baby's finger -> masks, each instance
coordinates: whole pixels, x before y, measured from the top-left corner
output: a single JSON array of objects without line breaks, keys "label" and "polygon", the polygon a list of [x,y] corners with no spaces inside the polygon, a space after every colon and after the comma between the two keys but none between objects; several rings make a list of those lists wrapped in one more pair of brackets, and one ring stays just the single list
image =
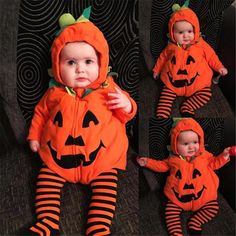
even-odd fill
[{"label": "baby's finger", "polygon": [[119,103],[119,99],[118,98],[116,99],[112,99],[107,101],[107,104],[111,105],[114,104],[118,104]]},{"label": "baby's finger", "polygon": [[119,98],[120,96],[120,94],[112,92],[109,92],[108,95],[110,97]]},{"label": "baby's finger", "polygon": [[122,105],[120,104],[115,104],[113,105],[109,105],[108,108],[111,109],[115,109],[122,108]]},{"label": "baby's finger", "polygon": [[115,89],[118,94],[122,94],[122,92],[119,88],[115,87]]}]

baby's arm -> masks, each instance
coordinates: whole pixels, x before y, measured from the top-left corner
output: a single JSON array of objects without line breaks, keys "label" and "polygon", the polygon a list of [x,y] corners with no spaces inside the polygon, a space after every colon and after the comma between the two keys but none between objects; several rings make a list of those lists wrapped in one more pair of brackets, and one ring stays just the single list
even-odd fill
[{"label": "baby's arm", "polygon": [[210,161],[209,166],[211,168],[214,170],[216,170],[222,167],[228,162],[230,161],[230,147],[226,147],[228,148],[225,148],[223,152],[219,155],[215,157],[213,156]]},{"label": "baby's arm", "polygon": [[223,76],[228,74],[228,70],[224,67],[223,67],[218,70],[219,74]]},{"label": "baby's arm", "polygon": [[147,163],[148,159],[147,157],[137,157],[136,160],[138,164],[142,167],[145,167]]},{"label": "baby's arm", "polygon": [[158,77],[159,76],[158,73],[154,72],[153,73],[153,78],[156,80]]},{"label": "baby's arm", "polygon": [[49,112],[47,101],[52,90],[48,90],[45,94],[41,99],[40,101],[36,106],[34,111],[34,115],[32,120],[31,123],[28,136],[27,139],[29,142],[30,149],[34,152],[36,152],[38,151],[40,147],[40,143],[41,135],[42,131],[47,120],[48,120]]},{"label": "baby's arm", "polygon": [[37,152],[39,149],[40,145],[38,141],[36,140],[29,140],[29,144],[30,148],[33,152]]},{"label": "baby's arm", "polygon": [[223,76],[227,74],[228,72],[228,71],[224,66],[217,55],[212,47],[204,40],[202,40],[203,49],[205,54],[205,57],[210,67],[216,71],[221,75]]},{"label": "baby's arm", "polygon": [[115,88],[115,92],[109,92],[108,94],[109,100],[107,101],[108,107],[108,108],[112,110],[115,109],[121,109],[125,112],[127,113],[131,113],[132,109],[132,105],[130,100],[129,99],[121,90],[116,87]]},{"label": "baby's arm", "polygon": [[161,160],[156,160],[151,158],[145,157],[137,157],[136,160],[140,166],[148,168],[156,172],[165,172],[169,171],[168,159],[167,161],[167,159],[163,161]]},{"label": "baby's arm", "polygon": [[153,78],[156,79],[157,79],[160,74],[162,69],[163,69],[163,67],[167,61],[168,60],[167,57],[168,59],[167,54],[167,46],[161,53],[157,60],[153,69]]},{"label": "baby's arm", "polygon": [[230,157],[230,151],[231,147],[228,147],[224,149],[222,153],[223,156],[225,160],[228,160]]}]

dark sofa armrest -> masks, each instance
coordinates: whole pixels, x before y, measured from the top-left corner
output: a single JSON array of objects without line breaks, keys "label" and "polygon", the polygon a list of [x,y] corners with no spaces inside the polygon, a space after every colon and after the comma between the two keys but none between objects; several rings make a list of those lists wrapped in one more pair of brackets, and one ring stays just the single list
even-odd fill
[{"label": "dark sofa armrest", "polygon": [[223,93],[233,110],[235,111],[235,7],[232,5],[224,11],[224,15],[220,40],[219,49],[219,56],[222,62],[229,72],[228,74],[220,79],[219,86],[221,89]]},{"label": "dark sofa armrest", "polygon": [[1,95],[0,96],[0,135],[0,156],[1,156],[12,149],[16,144],[16,141],[14,133],[11,126],[7,115],[5,111],[4,106],[5,101],[3,99]]}]

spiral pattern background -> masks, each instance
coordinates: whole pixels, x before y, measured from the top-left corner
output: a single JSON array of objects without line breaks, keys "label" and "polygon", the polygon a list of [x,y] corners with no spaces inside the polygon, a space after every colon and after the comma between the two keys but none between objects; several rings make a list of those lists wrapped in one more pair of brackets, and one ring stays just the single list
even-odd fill
[{"label": "spiral pattern background", "polygon": [[137,8],[138,0],[118,0],[114,1],[104,0],[64,0],[60,1],[54,0],[22,0],[20,5],[17,48],[17,92],[19,105],[28,124],[32,117],[34,108],[48,87],[49,76],[46,70],[51,67],[50,56],[50,49],[55,33],[58,29],[58,19],[64,12],[70,12],[76,19],[80,16],[84,8],[92,5],[92,10],[90,19],[104,34],[108,42],[110,49],[110,64],[112,67],[112,71],[117,72],[119,76],[116,81],[124,90],[128,91],[135,100],[138,101],[138,84],[139,80],[138,73],[139,45],[137,24],[138,20]]},{"label": "spiral pattern background", "polygon": [[[206,1],[190,1],[189,7],[196,13],[199,19],[201,31],[203,35],[205,40],[216,50],[219,42],[219,36],[222,22],[223,18],[222,12],[228,7],[232,4],[233,0],[225,0],[221,1],[217,0],[210,0]],[[168,27],[167,27],[170,16],[172,12],[171,8],[173,4],[177,3],[181,6],[184,4],[185,0],[167,0],[163,1],[155,0],[152,4],[151,20],[150,43],[151,51],[154,58],[157,58],[161,52],[167,44],[168,39],[166,34],[167,34]]]}]

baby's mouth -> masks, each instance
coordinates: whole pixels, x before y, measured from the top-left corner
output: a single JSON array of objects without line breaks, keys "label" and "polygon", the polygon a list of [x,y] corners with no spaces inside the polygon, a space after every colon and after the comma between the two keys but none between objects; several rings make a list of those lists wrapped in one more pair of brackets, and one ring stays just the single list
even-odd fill
[{"label": "baby's mouth", "polygon": [[82,82],[88,80],[84,77],[79,77],[75,79],[77,80],[76,81]]},{"label": "baby's mouth", "polygon": [[193,151],[189,151],[188,154],[194,154],[195,153],[194,149]]}]

